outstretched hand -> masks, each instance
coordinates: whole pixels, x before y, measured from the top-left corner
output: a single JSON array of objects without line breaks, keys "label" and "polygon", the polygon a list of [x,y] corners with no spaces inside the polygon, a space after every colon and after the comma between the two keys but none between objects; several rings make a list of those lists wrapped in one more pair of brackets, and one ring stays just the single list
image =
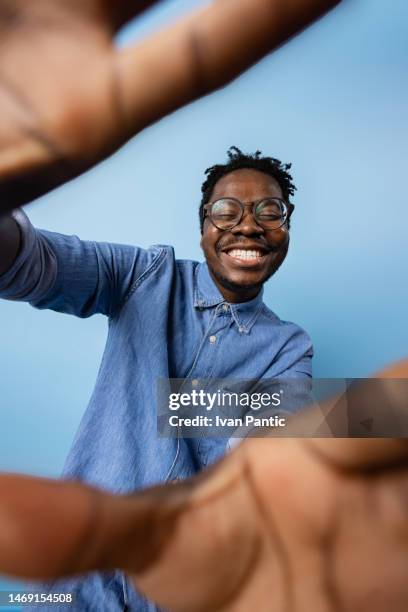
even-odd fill
[{"label": "outstretched hand", "polygon": [[[0,478],[0,571],[23,577],[46,579],[95,570],[124,569],[137,587],[165,608],[176,612],[227,611],[292,612],[363,612],[406,612],[408,600],[406,569],[408,562],[408,448],[406,440],[288,439],[249,439],[217,465],[194,479],[149,490],[130,496],[112,496],[82,485],[5,475]],[[386,372],[387,376],[408,377],[408,361]],[[405,410],[406,399],[393,395],[393,410]]]},{"label": "outstretched hand", "polygon": [[[330,449],[343,456],[352,445],[364,462],[366,454],[401,453],[403,469],[386,469],[386,460],[378,471],[343,470],[340,463],[331,462],[324,446],[309,440],[264,440],[250,441],[221,464],[213,474],[191,490],[183,508],[173,520],[159,524],[162,542],[145,564],[135,568],[134,584],[167,609],[180,612],[220,611],[301,612],[356,612],[406,611],[408,600],[406,570],[408,559],[408,444],[397,449],[399,443],[388,441],[385,445],[375,440],[354,440],[348,445],[342,440],[330,440]],[[178,493],[169,491],[168,505],[173,494],[175,503]]]},{"label": "outstretched hand", "polygon": [[294,0],[287,2],[264,0],[220,0],[193,13],[161,32],[130,48],[119,50],[114,46],[114,35],[120,26],[155,1],[111,0],[0,0],[0,117],[0,213],[28,202],[81,173],[111,153],[147,125],[184,104],[226,83],[258,59],[336,4],[340,0]]}]

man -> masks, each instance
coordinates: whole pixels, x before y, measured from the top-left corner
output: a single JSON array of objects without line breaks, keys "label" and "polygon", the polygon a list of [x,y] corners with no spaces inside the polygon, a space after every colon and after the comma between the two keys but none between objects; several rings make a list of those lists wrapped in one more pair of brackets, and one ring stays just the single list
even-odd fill
[{"label": "man", "polygon": [[[286,257],[289,245],[289,219],[294,207],[289,200],[295,189],[287,166],[273,158],[244,154],[234,146],[229,152],[228,163],[208,168],[200,210],[201,243],[206,259],[206,264],[176,260],[172,247],[156,247],[146,250],[136,247],[85,242],[73,237],[35,230],[20,210],[13,215],[21,236],[19,249],[9,244],[18,254],[13,264],[0,279],[0,297],[27,301],[39,308],[49,308],[83,317],[102,312],[110,318],[108,340],[94,392],[64,470],[64,477],[78,479],[116,493],[128,493],[152,484],[187,478],[226,452],[225,441],[209,439],[157,439],[155,402],[159,378],[187,378],[192,379],[225,378],[242,379],[311,377],[312,348],[308,336],[294,324],[282,322],[262,301],[262,287],[266,280],[276,272]],[[123,576],[97,576],[68,585],[83,607],[105,605],[108,590],[118,595],[118,610],[126,589],[128,598],[136,598]],[[143,604],[134,600],[134,609],[142,609]]]},{"label": "man", "polygon": [[[397,504],[406,488],[406,448],[401,445],[312,446],[308,449],[300,442],[252,441],[236,450],[209,478],[129,498],[113,497],[76,485],[0,477],[0,570],[19,575],[44,579],[91,570],[122,569],[136,577],[137,585],[162,605],[176,609],[282,609],[328,609],[329,604],[351,610],[369,608],[405,610],[407,600],[405,586],[406,551],[403,542],[406,510]],[[27,3],[22,0],[3,1],[0,6],[2,42],[0,104],[0,205],[3,212],[17,207],[85,170],[154,119],[225,82],[337,2],[328,0],[294,0],[290,3],[265,0],[225,0],[207,8],[137,47],[120,53],[112,47],[113,32],[132,15],[132,2],[96,0]],[[218,232],[235,232],[222,226],[213,207],[207,207],[205,223],[214,225],[207,246],[214,278],[210,279],[223,297],[237,294],[253,307],[266,270],[277,269],[285,254],[285,224],[273,229],[282,239],[268,241],[257,228],[249,253],[243,253],[241,239],[217,252]],[[49,270],[65,269],[51,245],[54,238],[45,232],[36,234],[23,215],[1,218],[0,274],[8,293],[32,250],[40,249]],[[102,601],[93,595],[103,592],[104,575],[94,576],[91,588],[80,590],[76,609],[115,610],[127,596],[129,605],[142,606],[120,572],[114,575]],[[111,300],[99,285],[87,286],[89,302],[77,298],[64,308],[85,315],[101,304],[111,316],[111,329],[118,339],[114,305],[128,308],[133,294],[121,304],[117,270],[113,267]],[[40,307],[44,296],[58,310],[58,274],[41,276],[34,258],[28,266],[34,275],[17,281]],[[165,458],[175,449],[174,461],[166,476],[188,475],[192,467],[183,459],[197,457],[204,464],[225,449],[174,447],[174,441],[164,441]],[[113,245],[92,246],[71,239],[72,252],[63,237],[54,237],[72,255],[83,247],[93,262],[105,263],[116,249]],[[93,481],[109,480],[117,473],[118,461],[102,467],[91,460],[95,455],[89,448],[77,469],[94,474]],[[241,195],[239,225],[266,226],[268,222],[253,204],[252,195]],[[310,356],[307,351],[301,356],[293,334],[286,369],[305,376]],[[367,525],[366,495],[373,492],[383,512],[370,512],[371,532],[377,535],[375,542],[365,530],[353,531],[356,506],[359,510],[360,528]],[[126,279],[136,290],[148,286],[160,263],[151,252],[144,261],[146,274]],[[128,466],[116,488],[123,491],[140,477],[136,465]],[[350,560],[358,534],[360,539],[356,550],[366,571],[358,582]],[[147,432],[127,429],[116,447],[126,449]],[[329,557],[333,520],[342,527],[333,556]],[[241,174],[229,188],[252,191],[245,183],[255,179]],[[370,474],[338,474],[345,467],[356,467],[371,467]],[[158,460],[149,477],[162,479],[163,466]],[[382,549],[388,550],[387,579],[383,576]],[[64,276],[75,287],[76,279],[67,265]],[[135,346],[126,335],[124,346],[132,352]],[[124,375],[117,385],[125,388],[130,379]],[[245,339],[250,322],[246,321],[240,337]],[[400,470],[387,469],[398,458]],[[231,299],[229,316],[238,315]],[[144,412],[141,427],[151,427]],[[136,273],[139,260],[135,256],[131,267]],[[384,580],[380,594],[372,587]],[[15,218],[22,229],[23,243],[19,251],[20,231]],[[86,435],[89,424],[85,419],[82,432]],[[372,549],[380,534],[380,549]],[[291,212],[281,207],[280,218]],[[134,331],[143,330],[143,318]],[[122,467],[128,458],[118,457]],[[216,333],[213,348],[218,349]]]}]

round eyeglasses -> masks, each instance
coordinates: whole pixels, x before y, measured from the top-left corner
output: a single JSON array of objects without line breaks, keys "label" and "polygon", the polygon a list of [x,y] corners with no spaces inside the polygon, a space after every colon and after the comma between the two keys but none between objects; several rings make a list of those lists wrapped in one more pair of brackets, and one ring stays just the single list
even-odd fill
[{"label": "round eyeglasses", "polygon": [[238,225],[241,221],[244,213],[245,207],[251,207],[253,216],[258,225],[267,230],[273,230],[278,229],[284,225],[288,218],[291,212],[287,203],[283,199],[269,197],[254,202],[244,203],[235,198],[230,197],[218,199],[214,202],[205,205],[204,208],[208,213],[208,217],[215,227],[221,230],[229,230]]}]

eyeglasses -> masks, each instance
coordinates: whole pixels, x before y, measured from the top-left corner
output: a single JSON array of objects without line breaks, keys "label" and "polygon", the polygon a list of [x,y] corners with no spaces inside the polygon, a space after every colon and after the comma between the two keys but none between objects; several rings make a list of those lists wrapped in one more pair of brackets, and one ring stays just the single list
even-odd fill
[{"label": "eyeglasses", "polygon": [[244,203],[237,199],[232,197],[228,198],[221,198],[212,203],[207,204],[203,207],[208,213],[208,217],[215,227],[223,231],[231,229],[238,225],[241,221],[246,207],[251,207],[253,216],[258,225],[267,230],[273,230],[278,229],[284,225],[291,213],[293,209],[292,205],[279,198],[265,198],[254,202]]}]

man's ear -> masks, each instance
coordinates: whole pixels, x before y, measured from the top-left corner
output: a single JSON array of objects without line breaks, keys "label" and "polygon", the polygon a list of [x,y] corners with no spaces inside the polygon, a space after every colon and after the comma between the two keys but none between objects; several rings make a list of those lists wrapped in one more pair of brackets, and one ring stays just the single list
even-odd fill
[{"label": "man's ear", "polygon": [[205,216],[203,220],[203,221],[201,229],[201,233],[200,244],[201,248],[204,248],[202,247],[202,243],[204,236],[205,232],[206,224],[208,220],[209,219]]}]

